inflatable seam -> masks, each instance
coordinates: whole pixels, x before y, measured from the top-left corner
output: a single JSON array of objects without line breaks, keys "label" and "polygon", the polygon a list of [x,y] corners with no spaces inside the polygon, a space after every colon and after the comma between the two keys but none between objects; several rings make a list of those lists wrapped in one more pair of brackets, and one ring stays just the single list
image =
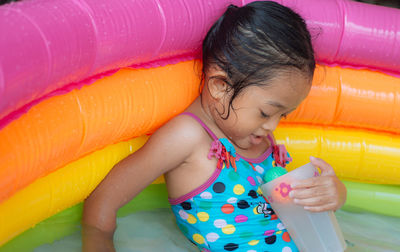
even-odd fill
[{"label": "inflatable seam", "polygon": [[91,66],[89,72],[84,75],[87,76],[93,75],[93,74],[95,70],[95,63],[98,55],[98,51],[99,51],[97,48],[99,44],[98,39],[98,30],[95,22],[93,17],[93,13],[90,7],[83,1],[78,0],[74,0],[73,3],[75,4],[86,13],[90,20],[92,24],[93,31],[95,35],[94,37],[96,41],[94,43],[96,47],[94,56],[92,59]]}]

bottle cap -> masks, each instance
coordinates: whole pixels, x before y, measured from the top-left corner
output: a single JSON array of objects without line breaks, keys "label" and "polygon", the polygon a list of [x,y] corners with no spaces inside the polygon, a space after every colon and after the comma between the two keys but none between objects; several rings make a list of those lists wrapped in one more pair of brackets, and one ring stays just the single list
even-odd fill
[{"label": "bottle cap", "polygon": [[288,173],[286,169],[280,166],[277,166],[272,168],[268,170],[267,170],[264,176],[264,180],[266,183],[271,181],[283,175]]}]

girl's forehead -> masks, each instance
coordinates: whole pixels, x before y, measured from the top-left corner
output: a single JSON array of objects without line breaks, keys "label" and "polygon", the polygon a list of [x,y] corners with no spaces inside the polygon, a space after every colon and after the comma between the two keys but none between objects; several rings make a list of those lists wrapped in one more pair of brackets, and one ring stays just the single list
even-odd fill
[{"label": "girl's forehead", "polygon": [[265,83],[261,83],[258,85],[254,85],[247,88],[247,95],[254,99],[260,100],[267,104],[277,107],[290,107],[295,106],[303,100],[308,94],[310,90],[311,86],[311,82],[310,78],[305,76],[301,74],[284,74],[272,79]]}]

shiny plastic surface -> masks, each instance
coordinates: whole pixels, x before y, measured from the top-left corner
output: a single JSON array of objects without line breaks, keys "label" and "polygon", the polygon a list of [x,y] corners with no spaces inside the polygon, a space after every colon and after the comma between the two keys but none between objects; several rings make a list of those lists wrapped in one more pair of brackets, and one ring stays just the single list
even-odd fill
[{"label": "shiny plastic surface", "polygon": [[[0,6],[0,31],[8,36],[0,36],[0,118],[1,118],[50,92],[99,73],[129,65],[186,56],[197,56],[204,36],[209,27],[224,10],[229,3],[241,5],[250,1],[231,0],[207,1],[200,0],[186,1],[164,0],[160,1],[150,0],[127,1],[123,0],[76,0],[72,1],[58,0],[34,0]],[[395,9],[363,4],[352,1],[342,0],[278,0],[304,15],[315,38],[314,43],[317,59],[323,62],[357,66],[364,66],[399,73],[400,42],[400,11]]]},{"label": "shiny plastic surface", "polygon": [[[359,67],[368,66],[372,68],[400,73],[400,41],[400,10],[398,9],[363,3],[349,0],[273,0],[291,8],[303,16],[314,39],[314,49],[316,52],[316,58],[324,62]],[[244,0],[245,3],[249,1]]]},{"label": "shiny plastic surface", "polygon": [[18,192],[0,205],[0,223],[2,223],[0,230],[0,246],[10,239],[43,220],[65,209],[83,201],[96,187],[112,168],[118,162],[141,147],[146,141],[148,137],[144,136],[132,140],[108,146],[101,150],[93,153],[67,165],[64,167],[44,177],[37,180]]},{"label": "shiny plastic surface", "polygon": [[[0,131],[0,163],[4,164],[0,169],[0,198],[4,199],[36,178],[68,163],[89,152],[113,143],[154,130],[169,118],[183,110],[198,95],[199,73],[193,70],[201,65],[191,61],[174,65],[155,69],[139,70],[122,70],[118,73],[83,88],[61,96],[53,97],[37,105],[29,112]],[[360,142],[371,141],[359,139],[366,134],[371,139],[377,139],[379,147],[368,147],[368,152],[382,158],[390,158],[397,153],[395,148],[400,148],[399,135],[400,110],[398,105],[400,93],[400,79],[374,72],[326,67],[319,67],[316,76],[311,93],[305,101],[281,126],[308,125],[313,124],[327,126],[345,126],[351,129],[357,128],[374,129],[376,134],[351,131],[343,135],[337,134],[337,141],[343,138],[347,139],[349,134],[354,134]],[[385,183],[400,183],[399,172],[391,162],[381,162],[377,160],[357,164],[358,169],[368,169],[367,175],[361,172],[356,175],[352,168],[341,174],[345,178]],[[376,177],[369,176],[370,162],[378,163],[384,173]],[[365,147],[349,147],[356,144],[345,144],[352,150],[348,160],[354,159],[351,155],[364,157]],[[313,144],[306,147],[298,146],[299,150],[312,148]],[[393,132],[397,135],[385,135],[382,131]],[[388,155],[383,155],[382,149],[390,150]],[[339,163],[340,170],[346,169]],[[173,105],[173,101],[182,105]],[[310,129],[308,134],[314,134]],[[148,113],[149,109],[155,114]]]},{"label": "shiny plastic surface", "polygon": [[346,187],[347,191],[347,196],[346,203],[342,209],[352,211],[358,212],[362,212],[366,211],[400,218],[400,185],[383,185],[377,184],[359,183],[351,181],[343,181]]},{"label": "shiny plastic surface", "polygon": [[[0,6],[0,31],[8,36],[0,36],[0,118],[44,94],[68,84],[108,70],[157,60],[198,54],[203,37],[211,25],[222,13],[228,5],[228,1],[207,1],[143,0],[133,1],[117,0],[113,1],[103,0],[75,0],[71,1],[59,0],[34,0]],[[241,1],[229,1],[239,5]]]},{"label": "shiny plastic surface", "polygon": [[171,118],[184,110],[198,96],[200,81],[199,76],[192,74],[197,65],[194,61],[190,61],[153,69],[122,69],[111,76],[98,80],[93,84],[60,96],[56,96],[33,107],[29,112],[7,126],[0,131],[0,202],[39,177],[43,176],[91,152],[121,141],[152,132]]},{"label": "shiny plastic surface", "polygon": [[[140,137],[131,141],[119,143],[88,155],[57,170],[33,182],[13,195],[7,200],[0,204],[0,220],[3,225],[0,231],[0,244],[1,244],[44,219],[81,201],[90,193],[106,174],[118,161],[134,151],[144,143],[146,137]],[[400,201],[400,186],[383,185],[349,182],[345,183],[348,190],[348,199],[346,203],[347,209],[367,211],[400,217],[399,213]],[[359,169],[360,173],[359,180],[363,181],[368,178],[362,176],[367,175],[375,168],[367,162],[365,167],[349,166],[342,172],[352,174]],[[294,154],[295,160],[307,161],[310,154],[301,152],[302,156]],[[340,159],[329,160],[334,168],[342,169]],[[297,135],[287,140],[294,142],[306,142],[306,137],[301,138]],[[143,195],[151,203],[153,200],[150,194]],[[164,183],[163,177],[159,177],[154,183]],[[284,139],[278,134],[276,139],[280,142]],[[278,132],[287,133],[285,128],[281,128]],[[329,152],[339,152],[331,148]],[[370,200],[374,200],[375,204],[369,204]],[[381,157],[375,156],[377,162]],[[25,211],[28,207],[32,211]],[[382,170],[386,170],[385,166]]]},{"label": "shiny plastic surface", "polygon": [[283,120],[282,123],[308,124],[330,126],[339,126],[343,127],[367,129],[379,132],[387,132],[400,134],[400,79],[392,76],[368,70],[362,70],[346,69],[338,67],[329,67],[319,65],[316,70],[311,91],[308,96],[298,108],[288,116],[287,120]]},{"label": "shiny plastic surface", "polygon": [[[228,1],[181,1],[163,0],[159,1],[53,0],[25,0],[20,3],[0,7],[0,33],[8,35],[0,37],[0,118],[20,107],[60,87],[60,93],[66,93],[65,86],[91,76],[127,65],[148,66],[150,62],[165,60],[163,64],[197,56],[202,38],[214,19],[222,13]],[[127,69],[120,70],[117,83],[108,78],[99,80],[92,85],[38,104],[30,112],[0,131],[0,202],[28,184],[27,187],[0,204],[0,231],[7,231],[1,243],[45,218],[80,200],[79,183],[95,183],[92,179],[93,174],[77,170],[67,177],[54,178],[57,169],[90,152],[115,142],[152,131],[172,116],[183,110],[198,93],[198,76],[190,76],[194,65],[188,65],[184,71],[168,68],[171,75],[160,73],[160,68],[151,74],[142,70],[141,77],[120,74]],[[315,83],[309,99],[277,130],[277,139],[288,144],[289,151],[294,157],[294,165],[306,162],[310,153],[324,158],[331,163],[340,177],[365,182],[400,184],[400,139],[395,135],[377,133],[383,131],[400,133],[399,90],[399,79],[368,71],[342,70],[327,67],[323,77],[328,81]],[[314,42],[318,59],[322,62],[360,67],[367,66],[384,71],[399,72],[399,29],[399,10],[339,0],[279,0],[304,15],[313,34],[318,34]],[[385,215],[398,207],[396,193],[371,189],[367,194],[363,183],[355,205],[366,207],[369,199],[385,201]],[[292,128],[291,123],[342,126],[377,130],[372,132],[333,128]],[[159,77],[156,87],[145,81]],[[4,206],[10,207],[9,202],[14,202],[10,211],[3,215]],[[105,84],[110,85],[98,93],[92,91]],[[139,104],[147,104],[153,102],[150,108],[153,114]],[[47,183],[34,180],[42,175]],[[174,89],[183,83],[187,89]],[[177,108],[170,103],[183,102]],[[154,93],[161,93],[166,96],[155,97]],[[3,223],[9,223],[11,228],[4,228]],[[36,191],[24,190],[33,186]],[[135,86],[138,77],[142,82]],[[241,6],[240,1],[232,1]]]},{"label": "shiny plastic surface", "polygon": [[274,133],[278,143],[285,144],[289,152],[293,158],[293,162],[289,164],[288,170],[309,162],[309,156],[321,157],[333,167],[337,176],[342,179],[368,183],[393,184],[400,185],[400,138],[389,134],[379,134],[366,131],[327,127],[309,127],[305,128],[298,126],[280,126]]},{"label": "shiny plastic surface", "polygon": [[[312,90],[306,99],[297,110],[289,114],[288,118],[285,122],[300,124],[328,125],[367,129],[380,132],[385,131],[400,134],[400,96],[400,78],[395,77],[378,72],[367,70],[359,70],[317,65],[314,77]],[[200,72],[193,71],[181,72],[190,79],[195,75],[200,75]],[[0,131],[7,123],[7,117],[0,120]],[[76,83],[77,88],[81,88],[86,82]],[[61,95],[57,91],[54,96]],[[108,75],[98,77],[98,79],[108,76]],[[195,69],[200,69],[200,65]]]}]

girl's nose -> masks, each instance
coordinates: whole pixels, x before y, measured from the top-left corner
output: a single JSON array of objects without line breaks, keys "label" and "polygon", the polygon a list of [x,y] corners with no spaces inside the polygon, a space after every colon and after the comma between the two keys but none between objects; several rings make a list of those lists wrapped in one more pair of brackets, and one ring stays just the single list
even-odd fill
[{"label": "girl's nose", "polygon": [[267,131],[270,131],[271,132],[275,130],[280,121],[281,117],[272,117],[268,119],[262,126],[263,129]]}]

